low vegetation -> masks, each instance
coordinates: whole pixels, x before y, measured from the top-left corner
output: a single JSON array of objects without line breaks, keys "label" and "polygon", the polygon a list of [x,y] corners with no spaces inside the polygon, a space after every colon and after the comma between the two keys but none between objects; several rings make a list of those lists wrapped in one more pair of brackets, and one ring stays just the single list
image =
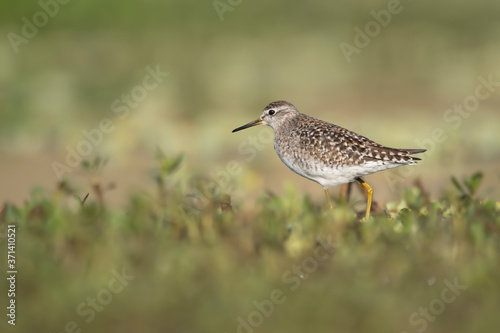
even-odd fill
[{"label": "low vegetation", "polygon": [[[69,180],[61,182],[54,194],[38,189],[34,190],[31,200],[21,207],[4,203],[0,214],[1,242],[6,249],[6,225],[15,224],[17,232],[18,332],[94,332],[107,330],[135,332],[411,332],[487,332],[499,327],[500,289],[500,203],[477,192],[482,178],[479,172],[466,179],[452,178],[449,188],[437,201],[431,200],[421,187],[407,188],[401,201],[386,203],[383,212],[362,223],[349,204],[338,202],[333,212],[292,189],[283,197],[263,193],[252,211],[242,211],[227,193],[202,204],[192,193],[198,193],[194,188],[187,191],[174,185],[182,159],[160,156],[160,166],[153,176],[158,186],[157,194],[136,194],[125,209],[107,207],[105,198],[107,189],[96,176],[92,178],[92,193],[78,196]],[[83,166],[94,172],[104,164],[101,159]]]}]

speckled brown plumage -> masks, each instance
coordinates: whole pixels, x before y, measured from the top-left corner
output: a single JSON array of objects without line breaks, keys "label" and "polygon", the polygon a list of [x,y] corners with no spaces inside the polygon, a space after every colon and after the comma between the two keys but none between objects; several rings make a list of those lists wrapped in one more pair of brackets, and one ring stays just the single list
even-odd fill
[{"label": "speckled brown plumage", "polygon": [[369,161],[379,161],[385,164],[395,163],[398,164],[411,164],[420,159],[409,155],[426,151],[419,149],[399,149],[383,146],[363,136],[339,126],[299,113],[296,117],[291,118],[276,129],[275,148],[284,154],[292,151],[296,152],[296,157],[309,158],[317,163],[324,164],[330,166],[338,166],[361,165]]},{"label": "speckled brown plumage", "polygon": [[[293,171],[320,184],[326,189],[330,187],[350,182],[357,181],[364,185],[369,192],[373,190],[360,178],[366,175],[399,166],[416,164],[419,159],[410,155],[425,152],[425,149],[400,149],[384,146],[356,133],[341,127],[309,116],[301,113],[291,103],[284,101],[275,101],[265,107],[259,119],[233,130],[235,132],[255,125],[262,124],[272,127],[275,133],[274,148],[281,160]],[[367,217],[370,212],[367,208]]]}]

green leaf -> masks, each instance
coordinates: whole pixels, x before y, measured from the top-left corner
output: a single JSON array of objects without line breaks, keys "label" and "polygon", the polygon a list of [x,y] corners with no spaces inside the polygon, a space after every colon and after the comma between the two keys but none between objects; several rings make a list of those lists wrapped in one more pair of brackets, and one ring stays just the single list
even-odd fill
[{"label": "green leaf", "polygon": [[478,189],[483,177],[483,175],[481,172],[477,172],[469,178],[465,178],[464,182],[468,189],[470,194],[473,195],[476,193],[477,189]]},{"label": "green leaf", "polygon": [[87,193],[83,200],[76,194],[74,194],[74,198],[78,200],[81,205],[83,206],[85,202],[89,196],[89,193]]},{"label": "green leaf", "polygon": [[182,163],[184,156],[185,155],[181,154],[174,158],[171,158],[165,157],[162,163],[161,170],[163,175],[169,175],[176,171]]},{"label": "green leaf", "polygon": [[89,193],[87,193],[87,194],[84,198],[82,202],[82,204],[83,206],[89,196]]},{"label": "green leaf", "polygon": [[458,189],[461,194],[465,195],[466,193],[462,186],[460,184],[458,180],[453,176],[452,175],[451,180],[454,186]]}]

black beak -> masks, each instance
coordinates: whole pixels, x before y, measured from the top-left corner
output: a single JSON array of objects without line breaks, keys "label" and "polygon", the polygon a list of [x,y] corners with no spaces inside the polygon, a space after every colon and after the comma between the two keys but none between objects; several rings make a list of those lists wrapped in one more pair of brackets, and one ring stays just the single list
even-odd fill
[{"label": "black beak", "polygon": [[258,125],[262,124],[262,120],[261,119],[257,119],[257,120],[251,122],[235,129],[232,132],[232,133],[248,128]]}]

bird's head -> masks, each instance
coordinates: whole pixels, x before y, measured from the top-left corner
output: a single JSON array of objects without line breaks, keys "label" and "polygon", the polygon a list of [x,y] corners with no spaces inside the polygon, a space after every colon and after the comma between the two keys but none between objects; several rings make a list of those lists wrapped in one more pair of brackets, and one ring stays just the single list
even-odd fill
[{"label": "bird's head", "polygon": [[300,114],[293,104],[286,101],[276,101],[267,105],[264,109],[259,119],[256,120],[235,129],[231,132],[236,132],[247,128],[262,124],[271,127],[275,130],[281,125],[288,120]]}]

